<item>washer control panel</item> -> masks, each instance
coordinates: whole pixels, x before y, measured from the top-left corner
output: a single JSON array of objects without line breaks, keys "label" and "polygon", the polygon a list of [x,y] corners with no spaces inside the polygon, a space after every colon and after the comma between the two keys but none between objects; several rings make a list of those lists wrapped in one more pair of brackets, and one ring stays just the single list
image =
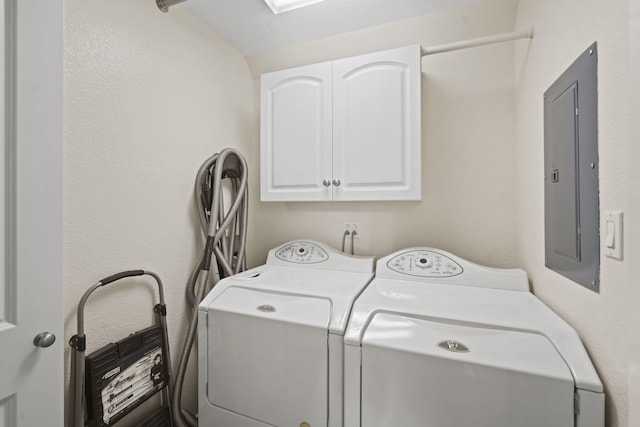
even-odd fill
[{"label": "washer control panel", "polygon": [[275,256],[282,261],[299,264],[312,264],[324,262],[329,259],[328,253],[318,245],[310,242],[302,241],[296,241],[283,246],[276,251]]},{"label": "washer control panel", "polygon": [[322,242],[306,239],[291,241],[272,249],[268,252],[266,264],[272,266],[282,266],[294,268],[303,268],[360,273],[373,274],[375,265],[374,257],[370,256],[350,256]]},{"label": "washer control panel", "polygon": [[386,264],[389,269],[398,273],[427,278],[448,277],[457,276],[463,272],[463,268],[455,261],[449,257],[438,252],[427,250],[411,250],[401,253],[390,259]]}]

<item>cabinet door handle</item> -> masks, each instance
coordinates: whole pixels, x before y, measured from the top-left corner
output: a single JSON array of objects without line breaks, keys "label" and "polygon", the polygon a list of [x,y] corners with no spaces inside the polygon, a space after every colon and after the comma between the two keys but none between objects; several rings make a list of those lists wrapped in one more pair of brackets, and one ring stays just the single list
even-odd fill
[{"label": "cabinet door handle", "polygon": [[322,182],[322,183],[325,187],[329,187],[331,184],[330,180],[326,179],[325,178]]},{"label": "cabinet door handle", "polygon": [[338,179],[334,179],[332,183],[333,183],[333,185],[337,187],[341,185],[341,181]]}]

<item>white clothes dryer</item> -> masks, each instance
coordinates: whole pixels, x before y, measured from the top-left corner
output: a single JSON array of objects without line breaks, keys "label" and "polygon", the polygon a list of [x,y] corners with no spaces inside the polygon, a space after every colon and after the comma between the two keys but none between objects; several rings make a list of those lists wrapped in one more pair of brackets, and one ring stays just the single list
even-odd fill
[{"label": "white clothes dryer", "polygon": [[373,277],[374,257],[352,257],[320,242],[307,240],[291,242],[270,250],[266,264],[220,281],[199,305],[198,348],[198,399],[199,425],[208,427],[321,426],[339,427],[343,425],[343,338],[353,303]]},{"label": "white clothes dryer", "polygon": [[453,427],[469,426],[480,427],[604,427],[604,399],[603,386],[579,337],[573,329],[529,291],[527,274],[521,269],[496,269],[480,266],[443,251],[430,248],[408,248],[378,260],[375,278],[356,301],[345,336],[345,427],[377,427],[400,426]]}]

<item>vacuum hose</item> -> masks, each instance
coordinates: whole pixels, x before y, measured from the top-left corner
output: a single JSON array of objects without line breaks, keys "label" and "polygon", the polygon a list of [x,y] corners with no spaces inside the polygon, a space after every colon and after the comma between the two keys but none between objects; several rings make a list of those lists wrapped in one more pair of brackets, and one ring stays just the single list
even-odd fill
[{"label": "vacuum hose", "polygon": [[[220,279],[246,270],[245,247],[246,243],[248,202],[247,177],[247,168],[246,161],[238,151],[232,148],[227,148],[206,160],[198,172],[195,185],[196,200],[202,228],[206,236],[206,244],[201,256],[190,275],[186,291],[187,300],[192,309],[185,342],[180,355],[178,367],[175,377],[171,406],[175,427],[197,427],[197,417],[181,407],[182,390],[189,357],[197,333],[198,305],[207,292],[211,268],[217,270]],[[227,194],[232,204],[225,209],[223,193]],[[223,179],[228,179],[228,192],[223,192]]]}]

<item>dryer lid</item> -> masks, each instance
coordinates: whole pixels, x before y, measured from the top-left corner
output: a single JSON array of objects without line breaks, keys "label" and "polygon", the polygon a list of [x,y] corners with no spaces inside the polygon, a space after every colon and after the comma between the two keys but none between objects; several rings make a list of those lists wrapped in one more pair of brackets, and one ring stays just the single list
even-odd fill
[{"label": "dryer lid", "polygon": [[345,344],[350,345],[362,345],[362,340],[370,322],[378,312],[391,312],[410,317],[436,320],[443,323],[476,325],[492,329],[523,331],[547,337],[557,351],[565,361],[572,374],[577,388],[599,393],[603,392],[603,386],[581,341],[574,329],[531,293],[461,286],[444,286],[438,283],[421,283],[409,281],[375,278],[355,302],[345,337]]},{"label": "dryer lid", "polygon": [[374,316],[364,335],[362,346],[385,348],[395,351],[416,353],[466,364],[486,367],[519,373],[523,373],[538,377],[547,377],[573,383],[573,378],[570,370],[549,339],[539,334],[512,330],[484,327],[479,325],[450,323],[446,321],[433,321],[399,315],[380,313]]},{"label": "dryer lid", "polygon": [[575,424],[574,381],[570,371],[549,340],[535,333],[439,322],[391,314],[380,313],[375,315],[365,334],[362,347],[361,366],[361,401],[362,425],[385,425],[414,426],[427,424],[442,427],[477,426],[561,427]]}]

